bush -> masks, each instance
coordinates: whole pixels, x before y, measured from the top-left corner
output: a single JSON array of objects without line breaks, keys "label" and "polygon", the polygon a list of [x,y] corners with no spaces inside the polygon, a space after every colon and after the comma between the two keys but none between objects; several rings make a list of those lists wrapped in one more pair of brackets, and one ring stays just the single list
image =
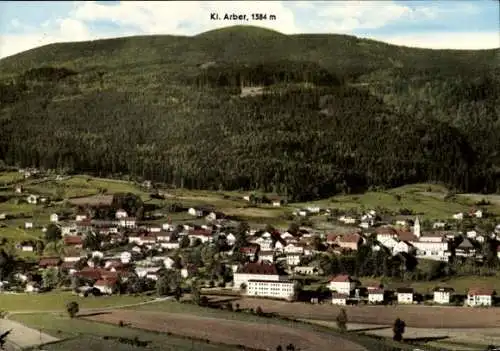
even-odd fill
[{"label": "bush", "polygon": [[67,312],[71,319],[72,318],[73,318],[78,314],[79,310],[79,306],[77,302],[73,301],[72,301],[68,303],[66,307],[67,307]]}]

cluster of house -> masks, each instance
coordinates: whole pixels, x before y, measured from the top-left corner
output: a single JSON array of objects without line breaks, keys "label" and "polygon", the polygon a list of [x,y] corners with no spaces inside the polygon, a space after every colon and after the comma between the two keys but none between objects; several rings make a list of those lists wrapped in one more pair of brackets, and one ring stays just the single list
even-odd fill
[{"label": "cluster of house", "polygon": [[[399,304],[411,304],[423,302],[427,297],[417,293],[412,287],[404,287],[396,289],[393,291],[384,289],[382,286],[372,286],[362,287],[360,282],[356,279],[347,275],[339,275],[332,278],[328,283],[328,287],[332,292],[332,304],[340,305],[355,304],[361,301],[365,301],[372,304],[384,304],[392,302],[396,302]],[[493,289],[477,287],[470,288],[465,297],[455,293],[454,289],[449,287],[436,287],[433,291],[431,301],[436,304],[450,304],[456,302],[463,301],[466,306],[476,307],[479,306],[492,306],[496,293]]]}]

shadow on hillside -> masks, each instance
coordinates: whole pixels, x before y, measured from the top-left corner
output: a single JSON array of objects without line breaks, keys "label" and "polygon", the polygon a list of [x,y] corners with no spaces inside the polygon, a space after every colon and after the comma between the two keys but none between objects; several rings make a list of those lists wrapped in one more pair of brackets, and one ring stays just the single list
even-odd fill
[{"label": "shadow on hillside", "polygon": [[78,317],[88,317],[102,315],[111,314],[111,312],[105,311],[101,311],[103,312],[98,312],[88,313],[78,314]]}]

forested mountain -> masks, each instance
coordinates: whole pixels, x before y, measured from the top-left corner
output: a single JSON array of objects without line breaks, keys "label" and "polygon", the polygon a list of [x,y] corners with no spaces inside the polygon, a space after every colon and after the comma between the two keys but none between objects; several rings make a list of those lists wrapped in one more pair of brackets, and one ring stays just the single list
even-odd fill
[{"label": "forested mountain", "polygon": [[[214,189],[259,189],[276,192],[297,200],[326,196],[338,192],[361,191],[371,187],[390,187],[412,182],[438,181],[462,191],[499,191],[500,139],[500,50],[464,51],[412,49],[341,35],[286,35],[255,27],[236,26],[191,37],[160,36],[123,38],[79,43],[51,44],[0,60],[0,159],[7,165],[34,166],[107,175],[127,174],[179,186]],[[240,87],[256,87],[258,92],[242,97]]]}]

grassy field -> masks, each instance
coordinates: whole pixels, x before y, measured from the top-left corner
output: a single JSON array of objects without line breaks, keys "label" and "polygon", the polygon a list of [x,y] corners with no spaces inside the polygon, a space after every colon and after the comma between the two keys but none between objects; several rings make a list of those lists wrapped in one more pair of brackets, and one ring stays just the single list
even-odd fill
[{"label": "grassy field", "polygon": [[3,184],[10,184],[18,181],[24,179],[23,174],[22,174],[18,172],[1,172],[0,175],[0,185]]},{"label": "grassy field", "polygon": [[[12,316],[11,318],[24,324],[32,328],[41,330],[50,335],[60,338],[67,338],[77,336],[81,337],[56,344],[45,346],[44,349],[51,350],[97,350],[98,348],[89,348],[89,345],[94,345],[103,351],[103,345],[107,345],[112,346],[112,350],[132,350],[122,344],[118,344],[111,341],[98,339],[98,337],[120,337],[132,339],[137,337],[142,341],[150,341],[149,349],[158,350],[202,350],[206,351],[227,350],[235,350],[235,348],[222,345],[213,345],[203,342],[186,339],[165,334],[161,334],[127,327],[120,327],[116,325],[94,322],[82,319],[71,319],[67,316],[55,314],[26,314]],[[88,340],[92,342],[89,344],[85,343]]]},{"label": "grassy field", "polygon": [[[392,189],[386,191],[368,192],[363,194],[349,195],[341,195],[313,202],[292,204],[295,207],[301,207],[313,205],[330,208],[345,209],[361,208],[372,209],[378,207],[382,207],[394,211],[398,211],[403,208],[411,210],[423,218],[432,219],[438,219],[451,218],[452,215],[458,212],[468,211],[474,203],[486,197],[478,194],[473,196],[469,195],[465,196],[458,195],[456,199],[448,200],[444,199],[448,191],[445,187],[431,184],[414,184]],[[492,204],[486,207],[491,213],[499,213],[500,207],[497,203],[492,202]]]},{"label": "grassy field", "polygon": [[[450,287],[454,288],[457,293],[465,294],[470,287],[492,288],[497,291],[500,291],[500,277],[489,277],[467,276],[465,277],[455,277],[445,280],[422,282],[408,282],[392,281],[388,280],[384,285],[389,289],[393,289],[401,287],[412,287],[421,293],[431,293],[433,289],[437,286]],[[380,282],[380,280],[369,278],[360,278],[361,283],[365,285],[372,285]]]},{"label": "grassy field", "polygon": [[0,305],[2,309],[9,311],[64,311],[67,302],[72,301],[76,301],[79,305],[81,309],[108,307],[138,303],[150,300],[151,298],[144,296],[115,295],[111,296],[89,297],[86,298],[75,295],[70,292],[52,292],[41,294],[0,294]]}]

